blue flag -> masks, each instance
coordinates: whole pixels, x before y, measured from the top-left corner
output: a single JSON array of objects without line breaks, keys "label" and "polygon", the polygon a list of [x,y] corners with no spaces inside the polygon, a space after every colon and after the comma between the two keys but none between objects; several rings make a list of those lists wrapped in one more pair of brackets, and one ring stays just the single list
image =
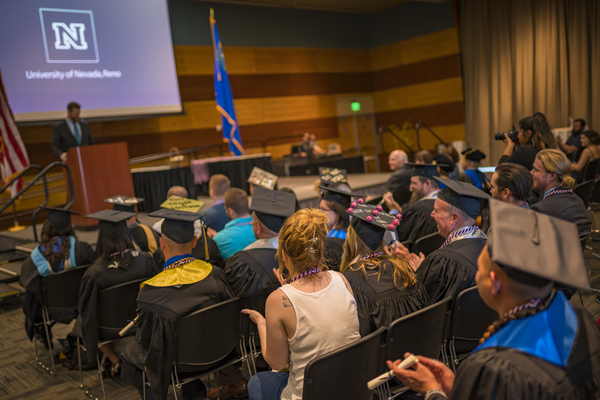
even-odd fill
[{"label": "blue flag", "polygon": [[223,140],[228,143],[230,152],[236,155],[241,155],[245,152],[243,148],[233,102],[233,97],[229,80],[222,46],[218,32],[212,9],[211,8],[210,22],[213,42],[214,64],[214,78],[216,103],[216,107],[222,117],[222,124]]}]

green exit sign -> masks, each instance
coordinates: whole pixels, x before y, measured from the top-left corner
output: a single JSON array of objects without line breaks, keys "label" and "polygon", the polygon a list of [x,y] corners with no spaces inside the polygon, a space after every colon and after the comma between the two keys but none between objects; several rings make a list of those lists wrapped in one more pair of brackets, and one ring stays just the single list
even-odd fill
[{"label": "green exit sign", "polygon": [[356,102],[351,102],[351,108],[353,112],[357,112],[361,110],[361,106],[360,102],[358,102],[354,101]]}]

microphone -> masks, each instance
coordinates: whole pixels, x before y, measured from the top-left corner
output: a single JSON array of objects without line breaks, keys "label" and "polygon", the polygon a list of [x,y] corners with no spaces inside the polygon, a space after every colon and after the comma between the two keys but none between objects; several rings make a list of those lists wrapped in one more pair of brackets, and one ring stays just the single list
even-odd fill
[{"label": "microphone", "polygon": [[419,122],[415,123],[415,129],[418,130],[420,126],[421,122],[422,121],[417,121]]}]

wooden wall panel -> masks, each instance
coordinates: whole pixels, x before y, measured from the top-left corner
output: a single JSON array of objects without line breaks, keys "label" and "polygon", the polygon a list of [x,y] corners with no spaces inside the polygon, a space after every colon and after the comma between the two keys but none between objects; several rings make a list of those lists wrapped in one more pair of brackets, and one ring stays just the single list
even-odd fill
[{"label": "wooden wall panel", "polygon": [[463,100],[462,81],[461,77],[451,78],[385,90],[374,92],[373,97],[374,105],[376,112],[382,112],[429,106],[437,104],[461,101]]},{"label": "wooden wall panel", "polygon": [[375,113],[378,125],[386,125],[395,124],[399,126],[405,121],[409,121],[413,124],[420,120],[425,122],[429,126],[456,124],[464,123],[464,111],[463,102],[458,101],[454,102],[437,104],[429,106]]}]

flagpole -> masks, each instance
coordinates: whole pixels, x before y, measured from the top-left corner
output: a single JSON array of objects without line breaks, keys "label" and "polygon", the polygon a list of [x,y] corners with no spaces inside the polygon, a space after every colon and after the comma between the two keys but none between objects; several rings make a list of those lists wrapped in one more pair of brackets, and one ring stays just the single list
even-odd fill
[{"label": "flagpole", "polygon": [[12,203],[13,211],[14,223],[12,227],[8,228],[8,231],[11,232],[17,232],[23,230],[27,228],[23,225],[20,225],[17,219],[15,203],[14,202]]}]

